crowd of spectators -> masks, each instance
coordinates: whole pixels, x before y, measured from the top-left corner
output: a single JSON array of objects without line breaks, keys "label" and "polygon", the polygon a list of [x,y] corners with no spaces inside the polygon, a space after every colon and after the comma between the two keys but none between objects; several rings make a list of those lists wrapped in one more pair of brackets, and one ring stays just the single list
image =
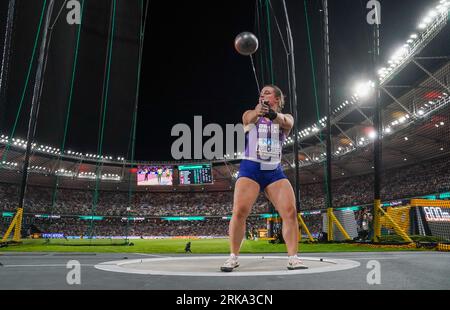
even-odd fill
[{"label": "crowd of spectators", "polygon": [[[158,219],[147,219],[136,221],[132,220],[128,221],[123,219],[115,218],[106,218],[100,221],[96,221],[84,220],[77,217],[62,217],[58,219],[49,219],[35,218],[31,216],[25,216],[24,221],[24,227],[29,227],[33,226],[37,231],[30,231],[26,233],[28,235],[33,233],[58,234],[64,234],[64,236],[73,236],[77,237],[94,235],[92,236],[152,236],[171,237],[180,236],[198,236],[221,237],[228,236],[229,220],[220,218],[206,218],[205,220],[193,221],[169,221]],[[266,220],[258,217],[250,217],[247,222],[247,230],[266,228],[267,224]],[[0,222],[0,232],[4,233],[10,222],[10,218],[7,219],[3,218]]]},{"label": "crowd of spectators", "polygon": [[[441,158],[409,166],[386,171],[381,177],[381,197],[383,201],[387,201],[414,197],[450,191],[450,158]],[[340,207],[362,205],[372,203],[374,198],[373,193],[374,183],[372,174],[335,180],[332,184],[333,202],[333,207]],[[326,195],[324,183],[315,183],[301,186],[301,206],[302,210],[326,209]]]},{"label": "crowd of spectators", "polygon": [[[39,187],[28,187],[25,199],[25,208],[27,213],[69,215],[88,215],[93,214],[101,216],[119,216],[134,215],[144,217],[189,216],[218,216],[231,215],[232,208],[233,192],[186,193],[155,193],[137,192],[132,194],[130,200],[128,192],[113,192],[99,191],[98,200],[94,204],[94,192],[90,191],[66,189],[55,189]],[[19,187],[0,183],[0,211],[12,211],[16,209]],[[252,214],[261,214],[267,212],[267,201],[262,193],[252,209]]]},{"label": "crowd of spectators", "polygon": [[[92,190],[58,189],[31,186],[27,188],[25,200],[25,214],[45,214],[60,215],[62,219],[54,220],[44,228],[52,232],[66,231],[76,235],[83,234],[91,222],[79,220],[76,216],[85,215],[105,216],[103,221],[95,222],[95,226],[101,234],[110,235],[118,233],[125,227],[122,217],[142,217],[146,219],[142,222],[134,222],[129,226],[133,235],[198,235],[227,235],[228,221],[221,218],[195,222],[168,222],[153,218],[172,216],[192,216],[219,217],[232,215],[233,192],[172,193],[138,192],[132,193],[99,191],[97,203],[93,203],[95,195]],[[441,192],[450,191],[450,158],[441,158],[405,167],[386,171],[382,177],[382,200],[391,200],[418,196]],[[333,181],[333,197],[334,207],[369,204],[373,201],[373,175],[356,176]],[[301,185],[301,210],[325,209],[325,187],[323,183]],[[19,187],[15,185],[0,183],[0,211],[14,212],[17,207]],[[260,194],[252,210],[252,216],[269,212],[269,204],[264,194]],[[319,233],[322,225],[320,215],[306,216],[307,225],[312,233]],[[255,226],[265,226],[265,221],[261,220]],[[4,218],[0,228],[4,231],[6,226]]]},{"label": "crowd of spectators", "polygon": [[[303,216],[303,219],[310,233],[314,236],[318,236],[318,234],[322,232],[322,215],[320,214],[315,214],[313,215],[309,215]],[[306,234],[306,232],[302,230],[302,234]]]}]

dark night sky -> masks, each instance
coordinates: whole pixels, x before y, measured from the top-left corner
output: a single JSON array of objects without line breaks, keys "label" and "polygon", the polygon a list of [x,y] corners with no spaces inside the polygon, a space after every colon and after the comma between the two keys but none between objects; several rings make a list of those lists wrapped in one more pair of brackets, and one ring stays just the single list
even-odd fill
[{"label": "dark night sky", "polygon": [[[255,1],[236,1],[182,1],[175,5],[166,1],[153,1],[150,10],[149,22],[146,34],[145,58],[143,66],[143,79],[139,121],[137,158],[153,160],[170,158],[170,146],[175,139],[170,136],[172,125],[179,123],[193,124],[193,115],[202,115],[205,123],[223,124],[240,122],[242,113],[247,109],[255,107],[257,101],[256,86],[249,59],[236,53],[233,48],[234,36],[244,30],[254,31]],[[371,67],[370,57],[371,35],[366,19],[367,11],[364,0],[330,0],[330,22],[333,102],[337,105],[348,97],[356,80],[369,78]],[[387,60],[397,47],[413,32],[426,9],[432,7],[437,1],[411,0],[383,0],[382,5],[382,59]],[[301,127],[309,125],[315,120],[315,107],[312,88],[310,63],[307,51],[306,31],[303,1],[287,1],[294,37],[300,107]],[[321,61],[319,1],[307,1],[312,27],[316,62]],[[281,14],[278,19],[284,19]]]},{"label": "dark night sky", "polygon": [[[250,59],[235,52],[233,45],[235,36],[242,31],[255,31],[255,0],[189,1],[172,1],[152,0],[150,3],[143,58],[136,145],[136,160],[171,160],[171,145],[177,139],[171,136],[171,127],[182,122],[193,126],[194,115],[203,116],[203,124],[216,123],[222,125],[239,123],[243,112],[254,107],[257,102],[256,82],[251,67]],[[72,115],[66,149],[95,154],[98,144],[98,128],[107,34],[110,2],[106,0],[87,0],[86,22],[83,27]],[[108,113],[103,154],[127,156],[135,89],[137,54],[137,2],[120,0],[117,9],[117,29],[113,53]],[[337,106],[351,95],[354,82],[359,79],[369,80],[371,69],[371,32],[366,20],[366,0],[329,0],[333,105]],[[65,118],[63,102],[67,101],[76,37],[76,28],[59,23],[54,33],[37,132],[38,142],[58,146],[62,141],[61,134],[53,134],[62,131]],[[6,108],[4,101],[0,106],[5,115],[0,115],[0,130],[9,132],[16,112],[30,56],[42,1],[31,2],[21,0],[17,15]],[[427,11],[437,4],[439,0],[382,0],[381,57],[384,64],[394,51],[415,31],[419,21]],[[310,58],[308,51],[303,0],[286,0],[292,28],[295,47],[300,118],[300,128],[310,125],[316,120]],[[307,0],[313,40],[314,57],[319,85],[320,113],[324,113],[322,98],[323,89],[320,0]],[[276,82],[285,83],[286,69],[276,64],[286,59],[281,47],[280,37],[272,21],[273,58],[278,76]],[[24,138],[32,87],[29,87],[16,136]],[[280,0],[272,0],[277,19],[282,23],[284,17]],[[1,29],[4,29],[5,9],[6,1],[2,1]],[[257,57],[264,52],[261,47]]]}]

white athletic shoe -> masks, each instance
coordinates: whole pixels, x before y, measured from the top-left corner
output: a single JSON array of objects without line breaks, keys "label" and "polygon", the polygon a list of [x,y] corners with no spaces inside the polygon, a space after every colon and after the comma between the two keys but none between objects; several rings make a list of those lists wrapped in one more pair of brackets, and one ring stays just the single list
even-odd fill
[{"label": "white athletic shoe", "polygon": [[221,269],[222,272],[232,272],[235,268],[239,267],[239,263],[237,257],[235,256],[230,256],[222,266]]},{"label": "white athletic shoe", "polygon": [[290,256],[287,267],[290,271],[291,270],[308,269],[308,267],[301,261],[299,257],[295,256],[291,257]]}]

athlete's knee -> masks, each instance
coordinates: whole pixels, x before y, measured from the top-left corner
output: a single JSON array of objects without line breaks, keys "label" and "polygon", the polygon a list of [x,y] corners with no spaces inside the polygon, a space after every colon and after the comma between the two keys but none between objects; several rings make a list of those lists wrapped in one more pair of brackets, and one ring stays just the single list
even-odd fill
[{"label": "athlete's knee", "polygon": [[236,219],[241,220],[246,220],[249,214],[249,212],[246,207],[237,205],[237,206],[234,207],[233,211],[233,215]]},{"label": "athlete's knee", "polygon": [[283,221],[297,221],[297,211],[295,207],[296,206],[289,206],[285,208],[284,216]]}]

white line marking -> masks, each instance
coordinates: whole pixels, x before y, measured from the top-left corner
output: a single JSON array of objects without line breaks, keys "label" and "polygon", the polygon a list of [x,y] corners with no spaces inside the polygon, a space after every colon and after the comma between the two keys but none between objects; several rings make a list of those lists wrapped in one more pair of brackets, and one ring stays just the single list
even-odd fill
[{"label": "white line marking", "polygon": [[138,253],[132,253],[135,255],[140,255],[153,257],[160,258],[165,258],[170,256],[165,256],[152,254]]},{"label": "white line marking", "polygon": [[[30,267],[62,267],[66,268],[67,266],[67,264],[46,264],[42,265],[5,265],[1,267],[4,268],[13,268]],[[89,267],[96,266],[92,264],[82,264],[79,266],[84,266]]]},{"label": "white line marking", "polygon": [[[173,261],[180,261],[180,263],[187,260],[195,260],[197,261],[215,259],[225,259],[229,256],[209,256],[207,257],[175,257],[167,258],[145,259],[114,261],[99,264],[94,266],[96,269],[113,272],[133,274],[150,275],[183,276],[208,277],[230,277],[253,276],[262,276],[281,275],[285,276],[289,275],[310,274],[337,271],[355,268],[360,266],[359,262],[349,260],[337,259],[332,260],[323,258],[324,267],[316,267],[305,270],[295,270],[291,271],[287,270],[271,271],[245,272],[237,271],[230,273],[219,272],[219,265],[214,271],[208,272],[179,272],[143,269],[135,269],[127,268],[125,265],[143,263],[151,263]],[[320,262],[320,258],[306,257],[302,257],[302,260],[307,264],[308,261]],[[261,256],[241,256],[239,260],[254,259],[261,259]],[[282,261],[287,263],[287,258],[284,256],[271,256],[267,258],[284,260]]]}]

